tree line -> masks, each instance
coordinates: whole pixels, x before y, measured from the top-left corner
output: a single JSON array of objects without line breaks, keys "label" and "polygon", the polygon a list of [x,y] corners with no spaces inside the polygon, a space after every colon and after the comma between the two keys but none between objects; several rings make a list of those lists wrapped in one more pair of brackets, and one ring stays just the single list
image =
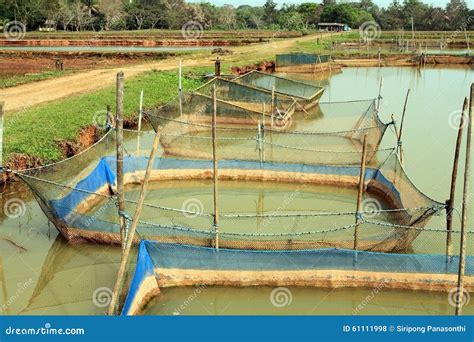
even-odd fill
[{"label": "tree line", "polygon": [[267,0],[263,6],[244,5],[236,7],[231,5],[217,6],[210,3],[188,3],[184,0],[0,0],[0,23],[16,20],[24,24],[28,30],[34,30],[48,25],[60,30],[84,31],[158,29],[181,29],[186,22],[197,22],[205,29],[219,29],[223,30],[246,29],[296,30],[304,32],[316,28],[319,22],[340,22],[355,28],[368,21],[375,21],[385,30],[411,29],[412,20],[416,30],[455,30],[474,29],[474,9],[469,9],[464,0],[452,0],[444,7],[435,6],[424,3],[420,0],[395,0],[385,8],[379,7],[371,0],[362,0],[358,2],[339,2],[335,0],[323,0],[322,3],[306,2],[278,7],[274,0]]}]

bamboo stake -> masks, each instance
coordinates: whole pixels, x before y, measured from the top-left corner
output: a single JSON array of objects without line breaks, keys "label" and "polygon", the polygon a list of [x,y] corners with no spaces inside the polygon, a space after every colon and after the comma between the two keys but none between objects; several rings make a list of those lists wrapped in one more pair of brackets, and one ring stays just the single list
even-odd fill
[{"label": "bamboo stake", "polygon": [[468,122],[468,132],[466,150],[465,169],[464,178],[463,201],[462,213],[461,236],[459,263],[458,282],[457,287],[459,297],[456,303],[455,315],[461,315],[462,311],[464,295],[464,280],[465,270],[466,254],[467,240],[468,210],[470,203],[470,185],[471,169],[472,129],[474,101],[474,83],[472,83],[470,91],[470,104]]},{"label": "bamboo stake", "polygon": [[135,237],[136,230],[143,206],[147,188],[150,178],[156,153],[159,143],[161,131],[159,127],[154,137],[153,146],[149,158],[143,182],[141,186],[140,194],[135,211],[130,229],[130,233],[126,243],[125,250],[122,256],[120,265],[109,308],[108,309],[108,315],[114,315],[118,296],[121,290],[127,264],[133,241]]},{"label": "bamboo stake", "polygon": [[470,47],[469,36],[468,36],[466,28],[464,28],[466,43],[467,47],[468,55],[470,54]]},{"label": "bamboo stake", "polygon": [[138,125],[137,132],[138,130],[137,139],[137,151],[136,155],[137,157],[139,156],[140,146],[140,137],[142,122],[143,109],[144,91],[142,90],[140,94],[139,116],[138,121]]},{"label": "bamboo stake", "polygon": [[216,87],[214,84],[213,89],[213,106],[212,129],[213,157],[213,191],[214,211],[214,215],[213,225],[215,236],[215,247],[217,251],[219,248],[219,239],[218,216],[219,212],[218,211],[218,175],[217,152],[217,143],[216,139],[217,135],[217,102]]},{"label": "bamboo stake", "polygon": [[400,125],[398,142],[397,151],[399,152],[400,160],[400,161],[403,166],[404,157],[403,159],[402,141],[402,137],[405,119],[407,107],[408,100],[410,92],[410,89],[408,89],[404,105],[401,121]]},{"label": "bamboo stake", "polygon": [[365,181],[366,158],[367,154],[367,138],[368,134],[366,133],[363,139],[363,148],[360,167],[360,174],[357,201],[356,220],[356,224],[354,234],[354,250],[358,251],[358,244],[359,234],[358,230],[360,223],[361,225],[361,220],[360,213],[362,209],[362,203],[364,191]]},{"label": "bamboo stake", "polygon": [[465,98],[462,109],[457,138],[456,142],[455,151],[454,162],[452,172],[451,183],[450,196],[446,203],[447,205],[446,209],[447,217],[447,229],[446,252],[446,256],[451,256],[453,251],[452,240],[452,227],[454,203],[455,199],[456,184],[458,172],[459,159],[462,140],[463,131],[465,123],[465,113],[467,109],[469,99]]},{"label": "bamboo stake", "polygon": [[117,190],[118,206],[120,225],[120,233],[122,252],[124,251],[125,243],[126,220],[124,216],[122,215],[125,211],[124,183],[123,164],[124,153],[123,146],[123,115],[124,109],[123,105],[124,91],[124,73],[120,71],[117,75],[116,86],[116,148],[117,154],[116,158]]},{"label": "bamboo stake", "polygon": [[379,113],[380,109],[381,101],[382,97],[381,93],[382,95],[383,81],[383,77],[381,77],[379,87],[379,91],[377,103],[377,113]]},{"label": "bamboo stake", "polygon": [[182,61],[180,61],[179,64],[179,87],[178,85],[179,105],[180,117],[181,117],[183,113],[182,96]]},{"label": "bamboo stake", "polygon": [[0,102],[0,167],[3,167],[3,136],[4,118],[4,114],[5,102]]},{"label": "bamboo stake", "polygon": [[271,106],[272,120],[272,125],[273,123],[273,117],[275,110],[276,105],[275,96],[275,85],[273,85],[272,90]]}]

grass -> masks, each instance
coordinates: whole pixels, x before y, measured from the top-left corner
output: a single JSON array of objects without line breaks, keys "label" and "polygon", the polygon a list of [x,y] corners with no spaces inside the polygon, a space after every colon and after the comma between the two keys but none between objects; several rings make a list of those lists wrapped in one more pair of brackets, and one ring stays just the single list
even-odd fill
[{"label": "grass", "polygon": [[[12,153],[19,153],[39,158],[44,163],[56,162],[64,158],[61,150],[57,145],[62,141],[76,141],[77,135],[80,130],[94,124],[94,114],[105,109],[109,103],[114,109],[115,99],[115,87],[110,87],[96,92],[76,96],[63,100],[34,107],[27,110],[9,114],[5,116],[4,139],[4,152],[7,162]],[[125,96],[124,101],[125,117],[131,117],[136,115],[139,105],[139,95],[142,89],[144,90],[144,107],[150,107],[165,103],[177,96],[178,78],[176,72],[164,72],[150,71],[125,81]],[[200,85],[201,81],[194,78],[183,77],[183,89],[193,89]]]},{"label": "grass", "polygon": [[23,75],[15,75],[3,77],[0,77],[0,89],[17,86],[20,85],[53,78],[63,76],[72,72],[73,71],[45,71],[45,72]]}]

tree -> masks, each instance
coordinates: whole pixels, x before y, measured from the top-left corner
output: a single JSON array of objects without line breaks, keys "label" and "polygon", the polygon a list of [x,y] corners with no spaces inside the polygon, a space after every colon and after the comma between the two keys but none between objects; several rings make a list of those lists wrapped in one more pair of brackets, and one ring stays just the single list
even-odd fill
[{"label": "tree", "polygon": [[226,28],[230,30],[231,29],[235,27],[236,23],[236,15],[234,7],[231,5],[223,5],[225,6],[221,7],[220,14],[220,23]]},{"label": "tree", "polygon": [[457,30],[464,29],[464,26],[468,26],[466,22],[468,18],[469,14],[469,10],[467,6],[465,1],[461,0],[450,0],[446,7],[446,14],[447,18],[450,23],[449,27],[453,30]]},{"label": "tree", "polygon": [[75,17],[75,15],[72,9],[71,5],[68,0],[60,0],[59,3],[59,12],[58,10],[59,15],[57,18],[58,22],[62,25],[64,31],[68,31],[67,30],[69,26],[73,21]]},{"label": "tree", "polygon": [[364,10],[355,7],[348,3],[340,3],[340,4],[325,6],[323,11],[321,15],[321,20],[325,22],[339,22],[344,23],[352,27],[358,27],[363,23],[369,21],[375,21],[372,15]]},{"label": "tree", "polygon": [[316,27],[320,19],[323,7],[318,5],[319,4],[311,3],[301,3],[297,8],[298,13],[302,16],[302,19],[304,23],[305,28],[307,29],[310,27]]},{"label": "tree", "polygon": [[100,11],[104,17],[104,26],[101,28],[106,31],[110,30],[111,26],[122,18],[124,14],[122,10],[122,2],[119,0],[99,0],[98,7]]},{"label": "tree", "polygon": [[266,0],[266,1],[263,7],[264,13],[264,20],[267,25],[272,25],[276,20],[278,13],[277,8],[276,10],[277,4],[272,0]]}]

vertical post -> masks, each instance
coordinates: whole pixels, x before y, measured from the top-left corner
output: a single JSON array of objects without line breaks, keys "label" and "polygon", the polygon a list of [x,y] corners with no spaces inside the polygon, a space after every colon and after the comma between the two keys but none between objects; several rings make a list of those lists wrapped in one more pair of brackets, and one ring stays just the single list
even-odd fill
[{"label": "vertical post", "polygon": [[460,153],[461,148],[463,131],[465,123],[465,113],[467,109],[469,99],[465,98],[462,109],[458,132],[455,149],[454,162],[452,172],[451,183],[450,196],[446,203],[447,225],[446,253],[447,256],[451,256],[453,251],[452,240],[452,229],[453,213],[455,197],[456,185],[457,178]]},{"label": "vertical post", "polygon": [[404,157],[403,159],[402,142],[402,137],[407,107],[408,100],[410,92],[410,89],[408,89],[404,105],[401,121],[400,126],[398,141],[397,151],[399,152],[400,160],[403,166]]},{"label": "vertical post", "polygon": [[264,163],[265,161],[265,143],[264,145],[265,139],[265,128],[266,122],[265,117],[266,105],[267,104],[263,103],[262,121],[261,128],[262,147],[262,158]]},{"label": "vertical post", "polygon": [[144,91],[142,90],[140,94],[139,114],[138,122],[137,135],[137,151],[136,155],[138,158],[140,151],[140,136],[142,123],[143,109]]},{"label": "vertical post", "polygon": [[381,101],[382,97],[381,93],[382,95],[383,81],[383,77],[381,77],[379,87],[379,91],[377,101],[377,113],[379,113],[380,109]]},{"label": "vertical post", "polygon": [[465,34],[466,43],[467,47],[468,55],[470,54],[470,45],[469,36],[468,36],[466,28],[464,28]]},{"label": "vertical post", "polygon": [[112,106],[108,105],[106,107],[106,121],[107,127],[112,127],[113,125],[112,118],[113,120],[112,115],[111,107]]},{"label": "vertical post", "polygon": [[179,93],[183,92],[182,91],[182,62],[180,59],[179,64],[179,78],[178,82],[179,80],[178,89]]},{"label": "vertical post", "polygon": [[461,315],[462,311],[464,295],[464,280],[466,256],[468,215],[468,209],[470,205],[470,183],[471,171],[472,127],[474,102],[474,83],[472,83],[470,91],[470,104],[468,122],[468,133],[466,151],[463,197],[462,217],[461,230],[460,252],[459,261],[459,266],[457,290],[459,291],[458,296],[458,300],[456,303],[455,315]]},{"label": "vertical post", "polygon": [[272,125],[273,123],[273,116],[275,112],[276,105],[275,96],[275,85],[273,85],[272,90],[271,106],[272,120]]},{"label": "vertical post", "polygon": [[363,197],[365,184],[365,171],[366,167],[367,145],[367,132],[363,139],[363,148],[360,167],[360,173],[358,193],[357,199],[356,220],[356,226],[354,232],[354,250],[358,250],[359,231],[358,230],[359,226],[361,223],[361,214]]},{"label": "vertical post", "polygon": [[213,105],[212,128],[212,133],[213,155],[213,191],[214,211],[214,215],[213,225],[215,236],[215,247],[217,251],[219,248],[219,239],[218,216],[218,175],[217,152],[217,140],[216,142],[217,134],[217,102],[216,87],[214,84],[213,89]]},{"label": "vertical post", "polygon": [[217,77],[221,76],[221,62],[219,58],[218,56],[215,62],[215,76]]},{"label": "vertical post", "polygon": [[381,66],[381,49],[379,46],[378,51],[378,63],[380,69]]},{"label": "vertical post", "polygon": [[120,227],[120,232],[122,252],[124,252],[125,244],[125,240],[126,220],[124,216],[125,208],[124,183],[123,164],[123,157],[124,153],[123,146],[123,118],[124,106],[123,102],[124,96],[124,73],[120,71],[117,75],[116,84],[116,158],[117,192]]},{"label": "vertical post", "polygon": [[152,150],[151,150],[140,193],[130,229],[130,234],[125,244],[125,248],[122,256],[117,277],[112,294],[111,301],[108,310],[108,315],[113,315],[115,312],[118,296],[121,290],[127,264],[133,241],[135,237],[136,230],[145,199],[145,194],[151,174],[157,149],[158,149],[160,134],[160,129],[158,129],[154,138]]},{"label": "vertical post", "polygon": [[0,102],[0,167],[3,167],[3,135],[4,117],[4,110],[5,104],[4,102]]},{"label": "vertical post", "polygon": [[415,38],[414,23],[414,19],[412,15],[411,19],[411,23],[412,35],[412,43],[414,48],[416,49],[415,42]]}]

